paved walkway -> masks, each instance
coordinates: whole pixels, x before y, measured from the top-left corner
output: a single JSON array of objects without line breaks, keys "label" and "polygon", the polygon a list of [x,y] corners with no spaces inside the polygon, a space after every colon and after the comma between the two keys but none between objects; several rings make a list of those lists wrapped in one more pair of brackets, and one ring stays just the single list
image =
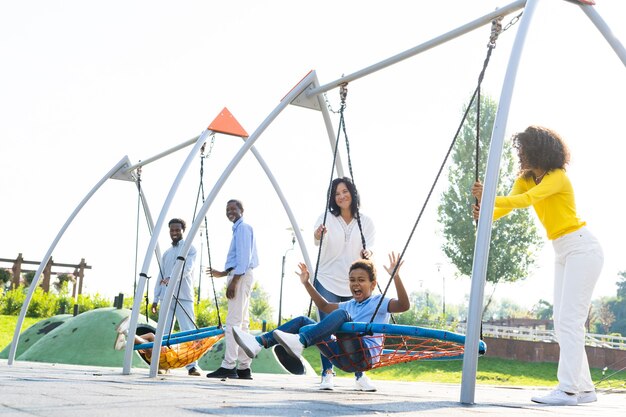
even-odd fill
[{"label": "paved walkway", "polygon": [[347,378],[336,378],[336,389],[331,392],[317,390],[318,377],[254,373],[254,380],[214,380],[203,377],[190,377],[180,370],[152,379],[146,369],[136,369],[132,375],[121,375],[121,368],[110,368],[27,362],[16,362],[9,367],[6,360],[0,360],[0,416],[90,417],[107,416],[197,416],[201,415],[222,416],[305,416],[309,417],[382,415],[397,416],[550,416],[623,417],[626,413],[626,393],[599,392],[597,403],[568,407],[550,407],[534,404],[528,400],[538,390],[477,385],[474,405],[459,404],[460,385],[386,381],[375,381],[378,391],[373,393],[356,392],[352,389],[353,381]]}]

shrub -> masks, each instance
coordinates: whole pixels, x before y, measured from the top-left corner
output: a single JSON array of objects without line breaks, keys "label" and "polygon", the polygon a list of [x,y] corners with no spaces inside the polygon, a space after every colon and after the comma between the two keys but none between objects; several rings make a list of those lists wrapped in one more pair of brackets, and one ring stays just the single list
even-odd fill
[{"label": "shrub", "polygon": [[26,314],[27,317],[44,318],[54,316],[58,311],[59,301],[57,296],[53,294],[44,292],[41,287],[37,287],[34,292]]},{"label": "shrub", "polygon": [[21,307],[24,302],[26,297],[25,288],[21,286],[18,288],[6,291],[7,292],[3,294],[2,301],[0,304],[1,308],[1,314],[6,315],[15,315],[19,314]]}]

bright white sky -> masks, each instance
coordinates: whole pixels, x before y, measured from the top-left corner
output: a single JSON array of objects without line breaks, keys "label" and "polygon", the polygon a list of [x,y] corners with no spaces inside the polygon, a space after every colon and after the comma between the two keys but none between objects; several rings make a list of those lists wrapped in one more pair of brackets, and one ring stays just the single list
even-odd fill
[{"label": "bright white sky", "polygon": [[[199,135],[225,106],[251,134],[279,103],[280,99],[312,68],[323,85],[448,32],[510,2],[456,0],[417,2],[321,1],[306,6],[296,1],[172,2],[152,1],[55,1],[5,2],[0,6],[0,114],[0,190],[3,225],[0,258],[15,258],[20,251],[27,260],[40,260],[77,204],[106,172],[126,154],[134,164]],[[623,99],[626,95],[626,69],[582,11],[570,2],[556,0],[539,2],[523,54],[507,128],[507,137],[530,124],[543,124],[558,130],[569,141],[573,156],[570,171],[577,193],[579,212],[603,243],[607,262],[594,296],[614,295],[617,272],[626,269],[621,252],[625,226],[616,187],[624,152]],[[489,25],[461,38],[350,84],[346,122],[352,152],[355,180],[362,195],[362,211],[373,218],[378,230],[376,250],[381,271],[388,250],[402,250],[475,85],[485,56]],[[112,297],[119,292],[131,294],[135,275],[137,193],[133,183],[111,180],[98,192],[79,215],[53,253],[56,262],[77,263],[83,256],[94,269],[87,272],[84,291]],[[317,254],[311,239],[313,223],[324,207],[332,156],[320,113],[291,105],[258,140],[255,146],[272,169],[299,222],[313,260]],[[212,262],[221,269],[232,233],[223,209],[228,198],[243,199],[246,219],[257,231],[261,263],[256,275],[271,297],[277,313],[282,257],[291,245],[290,225],[277,197],[252,154],[245,157],[219,194],[208,215]],[[445,276],[447,302],[461,302],[470,289],[469,278],[458,279],[440,252],[440,229],[436,221],[436,207],[445,183],[443,179],[420,223],[406,256],[403,278],[410,291],[425,289],[441,294]],[[547,241],[535,271],[523,284],[501,285],[495,295],[530,307],[540,298],[552,300],[551,248]],[[144,167],[143,186],[155,219],[189,148]],[[483,93],[498,99],[512,44],[519,24],[500,36],[483,84]],[[287,254],[283,316],[302,313],[309,300],[293,272],[302,257],[298,247]],[[205,170],[206,194],[243,143],[237,138],[218,134]],[[168,216],[192,217],[199,182],[198,157],[186,177]],[[624,43],[626,39],[626,1],[598,0],[597,10]],[[142,216],[137,260],[141,266],[149,238]],[[338,91],[327,94],[332,107],[338,108]],[[202,266],[208,265],[206,250],[197,239],[196,247],[203,252]],[[163,249],[170,243],[165,229],[159,240]],[[202,297],[208,296],[209,281],[202,279]],[[150,275],[158,274],[155,260]]]}]

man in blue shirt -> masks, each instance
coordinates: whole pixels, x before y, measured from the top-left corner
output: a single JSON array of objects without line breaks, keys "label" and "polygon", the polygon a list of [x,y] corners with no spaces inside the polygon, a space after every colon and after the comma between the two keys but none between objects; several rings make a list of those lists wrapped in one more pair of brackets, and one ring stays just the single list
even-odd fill
[{"label": "man in blue shirt", "polygon": [[253,228],[243,220],[243,204],[238,200],[229,200],[226,207],[226,216],[233,224],[232,228],[233,234],[225,265],[225,271],[220,271],[213,269],[209,270],[213,277],[221,277],[228,276],[226,294],[228,301],[228,312],[225,325],[225,349],[224,358],[220,367],[213,372],[206,375],[210,378],[231,378],[252,379],[250,367],[251,359],[239,346],[234,339],[232,328],[237,327],[247,332],[249,327],[249,304],[252,287],[254,282],[253,269],[258,266],[258,258]]}]

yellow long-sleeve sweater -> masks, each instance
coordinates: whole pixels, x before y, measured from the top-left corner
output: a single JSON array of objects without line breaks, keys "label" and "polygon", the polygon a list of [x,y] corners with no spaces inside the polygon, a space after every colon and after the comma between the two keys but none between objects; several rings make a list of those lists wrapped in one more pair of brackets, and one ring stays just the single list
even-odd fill
[{"label": "yellow long-sleeve sweater", "polygon": [[494,220],[508,214],[512,209],[528,207],[532,205],[540,221],[546,230],[548,239],[553,240],[583,227],[586,223],[577,217],[573,187],[564,169],[556,169],[547,173],[539,184],[535,184],[534,179],[521,177],[517,178],[509,195],[496,197],[495,201]]}]

